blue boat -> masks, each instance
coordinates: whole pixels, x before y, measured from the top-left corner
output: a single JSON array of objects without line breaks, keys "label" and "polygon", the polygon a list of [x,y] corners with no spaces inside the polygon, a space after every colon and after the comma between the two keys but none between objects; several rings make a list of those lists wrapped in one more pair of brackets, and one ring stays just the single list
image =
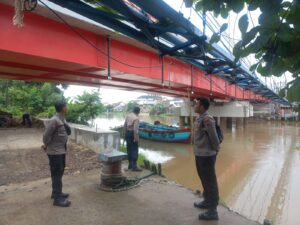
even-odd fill
[{"label": "blue boat", "polygon": [[160,125],[154,125],[149,123],[143,122],[141,122],[139,126],[139,137],[145,139],[153,140],[156,141],[169,142],[190,143],[191,139],[191,129],[189,128],[181,128],[164,125],[158,124]]}]

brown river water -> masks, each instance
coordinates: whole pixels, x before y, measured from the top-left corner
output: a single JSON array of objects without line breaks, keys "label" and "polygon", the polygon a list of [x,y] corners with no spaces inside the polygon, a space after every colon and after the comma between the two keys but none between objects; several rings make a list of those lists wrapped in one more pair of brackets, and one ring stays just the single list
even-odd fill
[{"label": "brown river water", "polygon": [[[223,128],[225,136],[217,161],[216,167],[219,186],[220,196],[223,202],[233,210],[245,216],[250,219],[262,222],[266,217],[276,225],[300,225],[300,216],[299,212],[300,200],[300,123],[291,123],[262,121],[250,122],[244,127],[234,127],[230,130]],[[140,153],[144,155],[151,161],[158,163],[162,163],[163,173],[170,179],[188,188],[195,190],[202,190],[200,182],[196,171],[192,145],[188,144],[176,144],[164,143],[142,140],[140,144]],[[109,116],[97,119],[96,122],[99,127],[112,127],[122,125],[124,121],[124,117]],[[157,117],[141,116],[141,120],[151,122],[158,120],[165,124],[176,124],[179,120],[174,117]]]}]

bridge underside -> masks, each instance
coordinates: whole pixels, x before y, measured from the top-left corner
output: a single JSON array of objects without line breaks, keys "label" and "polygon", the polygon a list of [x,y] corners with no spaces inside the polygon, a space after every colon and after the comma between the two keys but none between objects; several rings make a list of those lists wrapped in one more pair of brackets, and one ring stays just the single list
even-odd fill
[{"label": "bridge underside", "polygon": [[[158,93],[171,96],[183,97],[204,95],[219,99],[232,99],[258,101],[268,101],[267,99],[249,90],[244,90],[240,87],[230,83],[215,75],[205,75],[203,71],[171,57],[164,57],[163,70],[161,60],[154,50],[138,42],[117,33],[111,32],[104,28],[88,25],[86,30],[76,28],[76,30],[98,48],[98,50],[90,45],[77,35],[66,25],[56,21],[39,6],[36,12],[46,16],[30,13],[25,13],[25,27],[19,28],[12,26],[13,10],[11,6],[0,4],[0,25],[1,29],[0,38],[0,79],[7,79],[74,84],[101,87],[108,87],[126,90]],[[112,79],[108,79],[108,43],[106,35],[111,35],[110,55]],[[79,27],[82,22],[73,18],[65,16],[70,24]]]}]

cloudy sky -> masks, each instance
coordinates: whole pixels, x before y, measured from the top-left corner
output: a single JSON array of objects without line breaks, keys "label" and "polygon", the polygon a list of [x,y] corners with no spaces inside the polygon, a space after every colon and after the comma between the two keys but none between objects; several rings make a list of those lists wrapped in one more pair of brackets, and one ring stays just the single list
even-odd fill
[{"label": "cloudy sky", "polygon": [[104,103],[106,103],[127,102],[131,100],[133,100],[142,95],[146,93],[137,92],[133,92],[117,90],[116,89],[100,88],[100,89],[83,86],[80,86],[70,85],[68,89],[65,92],[65,97],[74,97],[81,94],[85,91],[90,92],[94,90],[99,90],[101,95],[102,101]]}]

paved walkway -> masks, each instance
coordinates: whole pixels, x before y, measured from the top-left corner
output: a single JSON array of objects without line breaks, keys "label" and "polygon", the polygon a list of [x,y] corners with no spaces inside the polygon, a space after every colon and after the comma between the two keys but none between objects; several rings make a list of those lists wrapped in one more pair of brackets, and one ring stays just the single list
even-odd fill
[{"label": "paved walkway", "polygon": [[90,225],[204,225],[208,224],[215,225],[257,225],[257,223],[248,220],[236,214],[221,206],[219,208],[220,221],[208,222],[200,221],[196,218],[201,211],[193,207],[193,202],[198,198],[190,191],[177,185],[164,182],[161,178],[151,178],[147,181],[143,182],[141,186],[127,191],[114,193],[99,191],[98,186],[100,171],[97,169],[91,171],[64,177],[64,191],[70,193],[70,199],[72,202],[71,208],[65,208],[53,207],[50,198],[50,179],[44,179],[27,183],[13,184],[6,186],[0,186],[0,225]]}]

